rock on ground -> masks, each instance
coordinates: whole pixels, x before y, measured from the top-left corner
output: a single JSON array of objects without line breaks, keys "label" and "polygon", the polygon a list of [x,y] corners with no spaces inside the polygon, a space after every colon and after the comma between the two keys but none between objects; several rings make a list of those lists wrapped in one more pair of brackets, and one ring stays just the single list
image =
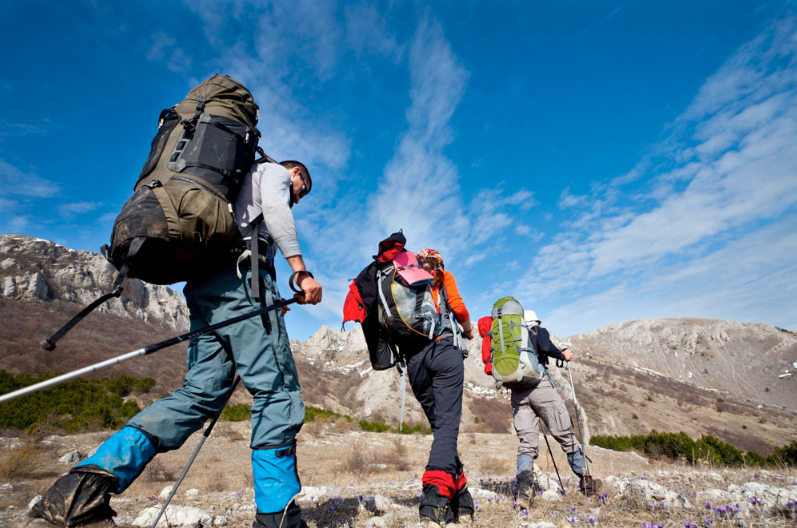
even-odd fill
[{"label": "rock on ground", "polygon": [[59,463],[66,464],[74,464],[82,460],[84,458],[79,451],[76,449],[64,455],[59,459]]},{"label": "rock on ground", "polygon": [[691,503],[676,493],[656,483],[646,480],[633,480],[628,482],[622,495],[627,501],[638,504],[643,504],[646,502],[665,502],[669,506],[676,506],[686,508],[692,508]]},{"label": "rock on ground", "polygon": [[[213,520],[209,514],[203,510],[193,507],[170,506],[159,520],[156,528],[212,528],[213,524]],[[156,507],[144,509],[133,522],[133,526],[145,527],[147,528],[151,526],[161,509]]]},{"label": "rock on ground", "polygon": [[160,501],[164,501],[167,500],[173,489],[173,485],[170,485],[163,488],[158,497]]}]

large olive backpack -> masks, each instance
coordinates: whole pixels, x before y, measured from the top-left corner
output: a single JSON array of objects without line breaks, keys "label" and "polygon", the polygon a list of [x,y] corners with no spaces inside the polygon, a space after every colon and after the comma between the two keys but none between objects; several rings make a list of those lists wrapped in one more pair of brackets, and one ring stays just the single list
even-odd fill
[{"label": "large olive backpack", "polygon": [[50,338],[41,342],[44,349],[53,349],[57,341],[91,311],[112,297],[120,297],[123,279],[130,277],[156,284],[170,284],[191,279],[232,260],[231,252],[242,237],[234,219],[233,207],[244,177],[255,160],[260,133],[257,129],[258,108],[251,93],[239,82],[226,75],[215,75],[190,91],[183,101],[160,113],[157,133],[151,144],[151,150],[134,187],[134,194],[124,205],[114,224],[110,245],[101,248],[103,254],[119,272],[111,293],[105,294],[83,310]]}]

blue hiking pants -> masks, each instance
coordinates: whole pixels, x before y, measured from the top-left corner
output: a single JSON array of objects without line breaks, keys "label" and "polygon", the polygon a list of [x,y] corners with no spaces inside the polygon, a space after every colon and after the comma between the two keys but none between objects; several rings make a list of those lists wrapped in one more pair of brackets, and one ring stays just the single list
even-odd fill
[{"label": "blue hiking pants", "polygon": [[[268,482],[268,495],[255,498],[259,511],[268,513],[284,509],[290,499],[300,488],[295,468],[295,450],[289,449],[302,426],[305,412],[297,373],[281,311],[275,310],[264,316],[246,320],[193,339],[189,343],[187,361],[188,368],[183,387],[148,407],[131,419],[126,426],[141,432],[154,445],[150,456],[131,456],[129,450],[143,451],[140,442],[128,442],[120,431],[97,451],[107,454],[102,460],[95,456],[83,461],[80,465],[97,465],[120,478],[125,488],[139,474],[155,453],[177,449],[210,418],[222,410],[236,370],[254,400],[251,413],[252,429],[250,445],[253,450],[253,468],[256,491],[266,489],[257,482]],[[184,291],[190,313],[191,331],[253,311],[261,306],[251,295],[249,271],[239,280],[235,267],[229,267],[203,280],[186,283]],[[273,304],[280,294],[270,275],[262,271],[261,278],[263,306]],[[119,453],[124,464],[114,465],[107,452]],[[267,321],[271,332],[265,331]],[[139,461],[130,465],[130,459]]]}]

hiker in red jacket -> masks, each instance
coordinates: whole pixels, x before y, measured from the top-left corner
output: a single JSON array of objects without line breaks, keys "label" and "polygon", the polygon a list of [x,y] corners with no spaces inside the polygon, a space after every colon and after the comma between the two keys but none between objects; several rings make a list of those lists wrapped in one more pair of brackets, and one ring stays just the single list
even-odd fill
[{"label": "hiker in red jacket", "polygon": [[434,438],[426,470],[422,478],[423,492],[420,514],[426,527],[435,528],[442,525],[452,526],[451,522],[469,524],[472,520],[474,509],[473,500],[468,489],[463,466],[457,454],[457,443],[461,416],[464,379],[464,346],[460,343],[458,322],[467,340],[477,336],[453,275],[444,269],[444,261],[437,250],[425,249],[418,253],[418,261],[434,276],[432,293],[444,330],[440,337],[421,350],[402,351],[406,358],[410,384],[433,429]]},{"label": "hiker in red jacket", "polygon": [[473,339],[475,333],[453,276],[445,270],[442,259],[436,250],[425,250],[419,253],[420,263],[414,253],[405,250],[406,239],[400,231],[381,241],[373,263],[369,264],[352,283],[344,308],[344,320],[361,322],[372,365],[376,371],[405,365],[412,389],[430,423],[434,437],[426,469],[422,477],[423,493],[419,507],[419,514],[423,528],[457,527],[471,523],[475,509],[457,449],[464,383],[464,349],[458,336],[461,324],[465,338]]}]

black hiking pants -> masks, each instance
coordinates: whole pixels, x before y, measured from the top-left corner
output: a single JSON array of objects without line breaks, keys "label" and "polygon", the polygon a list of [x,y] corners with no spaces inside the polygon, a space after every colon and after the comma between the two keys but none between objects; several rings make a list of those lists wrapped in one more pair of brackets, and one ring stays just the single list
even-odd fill
[{"label": "black hiking pants", "polygon": [[433,431],[433,440],[430,455],[426,469],[444,471],[454,476],[462,473],[462,465],[457,454],[457,443],[462,410],[464,375],[464,366],[462,352],[456,348],[451,333],[446,333],[438,340],[431,343],[416,353],[407,356],[407,372],[413,392],[423,409]]}]

